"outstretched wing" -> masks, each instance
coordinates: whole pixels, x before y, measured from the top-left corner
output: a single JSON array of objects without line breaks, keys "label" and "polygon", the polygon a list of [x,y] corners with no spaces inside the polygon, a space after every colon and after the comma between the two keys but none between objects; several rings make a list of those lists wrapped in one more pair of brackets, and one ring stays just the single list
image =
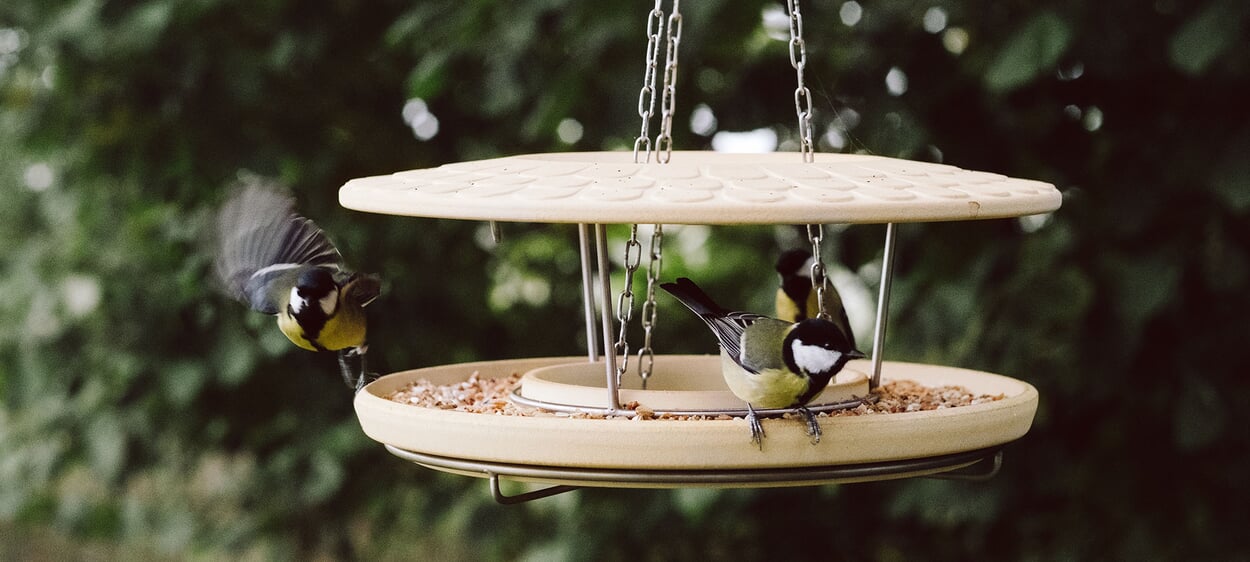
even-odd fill
[{"label": "outstretched wing", "polygon": [[277,187],[256,182],[243,188],[229,199],[217,214],[216,245],[217,257],[215,267],[218,280],[227,293],[259,311],[271,314],[277,313],[279,306],[270,288],[280,279],[295,274],[299,268],[307,266],[322,266],[337,270],[342,268],[342,257],[322,230],[311,221],[295,213],[293,197]]}]

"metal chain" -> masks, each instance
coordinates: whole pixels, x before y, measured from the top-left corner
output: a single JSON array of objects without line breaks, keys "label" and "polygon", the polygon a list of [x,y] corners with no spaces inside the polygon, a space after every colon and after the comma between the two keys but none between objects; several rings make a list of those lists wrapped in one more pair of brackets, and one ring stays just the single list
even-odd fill
[{"label": "metal chain", "polygon": [[787,6],[790,18],[790,36],[789,49],[790,61],[796,72],[797,80],[797,87],[794,92],[795,109],[798,120],[800,143],[800,148],[804,162],[809,163],[814,162],[814,147],[812,135],[812,98],[810,90],[804,84],[804,72],[806,64],[806,52],[805,43],[802,37],[802,18],[798,0],[787,0]]},{"label": "metal chain", "polygon": [[624,262],[626,276],[623,289],[618,298],[616,309],[616,318],[619,324],[619,330],[614,349],[614,353],[617,357],[617,379],[618,385],[628,366],[630,349],[627,340],[627,330],[633,314],[634,296],[632,289],[634,275],[640,265],[641,255],[641,245],[638,240],[638,227],[635,223],[631,228],[630,239],[626,242]]},{"label": "metal chain", "polygon": [[666,39],[666,53],[663,80],[661,111],[661,130],[656,143],[657,161],[661,163],[668,163],[671,158],[672,146],[672,122],[676,88],[678,61],[678,48],[680,41],[682,29],[682,17],[680,13],[680,0],[674,0],[671,15],[669,15]]},{"label": "metal chain", "polygon": [[655,298],[655,289],[660,277],[662,266],[662,254],[663,234],[662,225],[656,223],[651,239],[649,261],[647,275],[646,297],[643,305],[641,322],[644,333],[644,341],[643,346],[638,355],[639,359],[639,374],[642,384],[642,389],[646,389],[647,382],[653,371],[654,359],[654,353],[652,347],[652,334],[657,318],[657,308]]},{"label": "metal chain", "polygon": [[[639,134],[634,143],[634,163],[640,163],[649,162],[652,148],[649,130],[651,118],[654,113],[657,70],[657,65],[656,61],[658,53],[661,33],[664,26],[664,13],[661,8],[661,0],[655,0],[654,7],[649,13],[646,27],[647,39],[643,84],[639,92],[638,107],[638,114],[642,120]],[[642,157],[640,161],[640,151],[642,151]]]},{"label": "metal chain", "polygon": [[821,253],[821,245],[823,238],[823,225],[818,224],[812,225],[808,224],[807,229],[808,238],[812,248],[812,263],[809,273],[813,289],[817,297],[818,312],[816,317],[826,320],[832,320],[827,312],[825,306],[825,278],[826,274]]}]

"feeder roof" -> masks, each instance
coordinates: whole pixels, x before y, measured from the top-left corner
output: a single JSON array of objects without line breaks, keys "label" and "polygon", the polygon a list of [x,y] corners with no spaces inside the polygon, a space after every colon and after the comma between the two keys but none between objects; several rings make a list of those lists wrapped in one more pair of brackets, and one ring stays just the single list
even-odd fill
[{"label": "feeder roof", "polygon": [[350,180],[340,189],[340,204],[350,209],[386,214],[457,219],[555,223],[778,224],[926,222],[1014,217],[1055,211],[1061,204],[1061,194],[1052,184],[963,169],[949,165],[857,154],[815,154],[814,163],[803,163],[798,153],[735,154],[704,151],[673,151],[670,162],[637,164],[631,151],[532,154],[448,164],[435,168],[412,170]]}]

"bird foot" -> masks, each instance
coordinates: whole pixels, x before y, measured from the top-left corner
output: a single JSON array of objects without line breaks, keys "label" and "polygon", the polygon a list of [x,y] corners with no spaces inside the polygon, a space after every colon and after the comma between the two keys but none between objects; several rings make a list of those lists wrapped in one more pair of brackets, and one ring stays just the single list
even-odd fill
[{"label": "bird foot", "polygon": [[748,412],[747,419],[751,432],[751,441],[762,451],[763,438],[766,436],[761,423],[752,406],[748,402],[747,406]]},{"label": "bird foot", "polygon": [[[369,373],[366,368],[366,359],[367,347],[363,345],[358,347],[338,351],[338,360],[341,373],[344,383],[356,393],[360,392],[364,386],[378,378],[376,374]],[[348,364],[347,357],[354,356],[358,357],[359,365],[358,371],[354,371]]]},{"label": "bird foot", "polygon": [[821,440],[822,432],[816,418],[815,414],[805,407],[796,408],[804,417],[807,423],[807,429],[806,433],[809,437],[812,445],[818,444]]}]

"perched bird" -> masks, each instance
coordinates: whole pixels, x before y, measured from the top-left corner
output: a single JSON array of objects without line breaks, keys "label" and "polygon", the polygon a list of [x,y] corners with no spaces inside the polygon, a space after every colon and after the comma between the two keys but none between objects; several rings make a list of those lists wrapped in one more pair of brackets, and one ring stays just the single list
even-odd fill
[{"label": "perched bird", "polygon": [[[225,291],[254,310],[276,316],[279,329],[297,346],[311,351],[337,351],[344,382],[358,390],[367,382],[364,359],[366,348],[366,318],[363,309],[380,294],[380,281],[378,276],[347,272],[340,254],[321,229],[294,211],[294,198],[279,188],[256,182],[241,189],[226,202],[217,214],[215,271]],[[360,356],[360,375],[353,376],[345,361],[348,355]]]},{"label": "perched bird", "polygon": [[[777,317],[784,320],[795,322],[818,317],[820,307],[811,277],[812,259],[811,253],[803,249],[794,249],[784,252],[779,258],[775,267],[781,278],[781,282],[776,295],[775,302]],[[836,324],[851,344],[856,342],[839,293],[826,276],[822,281],[824,288],[824,310],[830,320]]]},{"label": "perched bird", "polygon": [[850,360],[864,357],[833,322],[813,317],[794,323],[753,313],[729,311],[718,305],[690,279],[680,278],[675,282],[660,285],[702,319],[714,333],[721,347],[722,373],[730,390],[747,404],[752,441],[762,448],[763,429],[753,408],[795,408],[805,417],[813,443],[819,442],[821,431],[813,413],[805,407]]}]

